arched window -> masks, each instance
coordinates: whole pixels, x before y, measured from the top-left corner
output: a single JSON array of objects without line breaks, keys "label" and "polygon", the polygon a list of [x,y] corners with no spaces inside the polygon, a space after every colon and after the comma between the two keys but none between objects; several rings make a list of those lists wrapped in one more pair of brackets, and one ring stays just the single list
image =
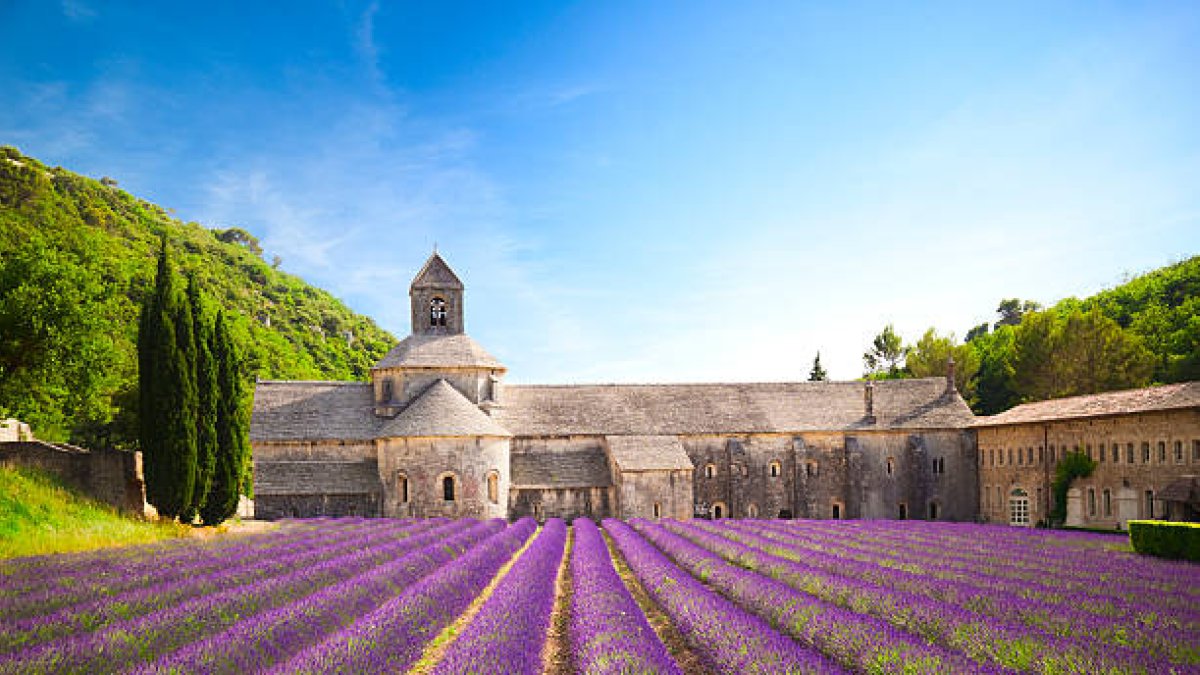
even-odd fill
[{"label": "arched window", "polygon": [[430,302],[430,327],[446,327],[446,317],[447,313],[445,300],[439,297],[433,297]]},{"label": "arched window", "polygon": [[443,501],[451,502],[456,500],[456,483],[455,478],[452,474],[443,476],[441,480],[442,486]]},{"label": "arched window", "polygon": [[781,463],[778,461],[772,461],[769,465],[769,477],[777,477],[781,476]]},{"label": "arched window", "polygon": [[409,487],[407,475],[402,472],[397,474],[396,479],[396,487],[398,500],[402,503],[409,503]]},{"label": "arched window", "polygon": [[831,511],[833,519],[842,519],[842,506],[840,503],[834,502]]},{"label": "arched window", "polygon": [[498,474],[494,470],[487,475],[487,492],[489,501],[494,504],[497,504],[499,500],[498,484],[499,478]]},{"label": "arched window", "polygon": [[705,478],[711,479],[716,477],[717,468],[715,464],[710,463],[705,465],[704,472]]}]

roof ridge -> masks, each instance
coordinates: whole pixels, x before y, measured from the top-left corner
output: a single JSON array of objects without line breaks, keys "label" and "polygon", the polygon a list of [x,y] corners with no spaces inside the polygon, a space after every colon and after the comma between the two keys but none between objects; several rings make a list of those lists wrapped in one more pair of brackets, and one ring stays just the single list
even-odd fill
[{"label": "roof ridge", "polygon": [[[861,380],[814,381],[800,380],[789,381],[767,381],[701,382],[697,381],[691,382],[591,382],[569,383],[506,383],[505,388],[519,387],[526,388],[561,388],[584,387],[647,387],[706,386],[722,387],[727,386],[759,386],[800,385],[804,386],[831,385],[865,385],[866,381]],[[941,376],[919,378],[908,378],[892,380],[874,380],[877,386],[881,383],[926,383],[935,381],[940,384],[944,384],[945,378]]]},{"label": "roof ridge", "polygon": [[293,385],[333,385],[337,386],[354,385],[359,385],[370,386],[371,382],[365,381],[322,380],[261,380],[256,380],[256,385],[276,385],[280,384]]}]

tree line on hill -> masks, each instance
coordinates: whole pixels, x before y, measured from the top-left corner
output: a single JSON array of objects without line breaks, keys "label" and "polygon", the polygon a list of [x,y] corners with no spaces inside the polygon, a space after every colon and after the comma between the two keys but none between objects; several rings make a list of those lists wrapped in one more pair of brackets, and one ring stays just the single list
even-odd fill
[{"label": "tree line on hill", "polygon": [[[890,324],[875,337],[864,355],[864,379],[945,376],[950,358],[954,358],[956,387],[977,414],[992,415],[1026,402],[1200,379],[1200,255],[1148,273],[1086,299],[1067,298],[1047,309],[1032,300],[1004,299],[997,308],[998,320],[993,324],[983,323],[971,329],[960,344],[953,333],[941,334],[931,327],[914,343],[906,344]],[[819,369],[819,354],[810,377]]]},{"label": "tree line on hill", "polygon": [[174,218],[163,208],[128,194],[111,179],[99,181],[45,165],[11,147],[0,147],[0,417],[16,417],[31,424],[36,437],[91,447],[139,448],[139,390],[137,341],[140,312],[153,286],[162,239],[166,237],[176,269],[205,291],[211,314],[222,312],[230,340],[244,359],[244,378],[240,406],[248,409],[253,378],[362,380],[396,340],[367,317],[356,314],[331,295],[277,269],[280,261],[265,262],[260,242],[243,227],[208,228]]}]

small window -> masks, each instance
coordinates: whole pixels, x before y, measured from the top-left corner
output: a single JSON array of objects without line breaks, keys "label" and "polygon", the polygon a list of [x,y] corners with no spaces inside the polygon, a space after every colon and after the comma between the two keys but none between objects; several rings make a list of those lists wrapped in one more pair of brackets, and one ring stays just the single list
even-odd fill
[{"label": "small window", "polygon": [[715,464],[710,463],[705,465],[704,474],[707,479],[712,479],[716,477],[717,469]]},{"label": "small window", "polygon": [[1094,460],[1095,458],[1093,454],[1093,449],[1091,444],[1086,444],[1086,454],[1088,458]]},{"label": "small window", "polygon": [[387,378],[383,380],[382,387],[382,395],[381,397],[383,402],[391,402],[393,399],[393,382],[391,378]]},{"label": "small window", "polygon": [[1151,458],[1151,450],[1149,442],[1142,442],[1142,463],[1145,464],[1149,463]]},{"label": "small window", "polygon": [[409,503],[409,492],[408,477],[403,473],[398,474],[396,479],[397,489],[397,494],[398,498],[401,503]]},{"label": "small window", "polygon": [[430,327],[446,327],[446,304],[445,300],[439,297],[434,297],[430,302]]},{"label": "small window", "polygon": [[819,473],[819,467],[817,461],[808,461],[805,465],[806,477],[817,477]]},{"label": "small window", "polygon": [[1120,448],[1118,443],[1113,443],[1111,447],[1111,460],[1113,464],[1119,463],[1120,459]]},{"label": "small window", "polygon": [[1014,459],[1013,450],[1011,447],[1007,449],[1007,464],[1011,467],[1014,463]]},{"label": "small window", "polygon": [[713,520],[717,520],[721,519],[725,517],[726,513],[725,504],[718,502],[713,504],[711,512]]},{"label": "small window", "polygon": [[1104,489],[1102,495],[1103,515],[1109,518],[1112,514],[1111,491],[1108,489]]},{"label": "small window", "polygon": [[1126,444],[1126,462],[1131,465],[1135,463],[1135,448],[1134,443],[1130,442]]},{"label": "small window", "polygon": [[996,466],[996,460],[995,449],[990,449],[989,452],[990,459],[989,460],[991,466]]},{"label": "small window", "polygon": [[1158,459],[1159,463],[1166,463],[1166,444],[1164,441],[1160,441],[1157,443],[1158,453]]},{"label": "small window", "polygon": [[929,520],[937,520],[939,515],[939,507],[937,502],[930,502],[928,506],[929,514]]},{"label": "small window", "polygon": [[493,471],[488,474],[487,479],[487,490],[488,498],[491,503],[496,504],[499,502],[499,492],[498,487],[499,477],[497,473]]},{"label": "small window", "polygon": [[1174,458],[1176,463],[1184,463],[1184,458],[1183,445],[1182,441],[1176,440],[1174,443]]},{"label": "small window", "polygon": [[888,457],[886,460],[886,475],[893,475],[894,471],[894,458]]},{"label": "small window", "polygon": [[1200,439],[1192,441],[1192,460],[1195,464],[1195,462],[1200,462]]},{"label": "small window", "polygon": [[1022,448],[1017,448],[1016,453],[1017,465],[1019,466],[1024,464],[1024,452]]},{"label": "small window", "polygon": [[1102,463],[1106,461],[1106,445],[1102,443],[1098,445],[1098,461]]},{"label": "small window", "polygon": [[1049,461],[1052,463],[1056,462],[1056,449],[1055,445],[1049,445]]},{"label": "small window", "polygon": [[1095,517],[1097,512],[1096,509],[1096,493],[1094,488],[1088,488],[1087,498],[1088,500],[1088,515],[1091,517]]},{"label": "small window", "polygon": [[450,475],[442,477],[442,484],[443,500],[447,502],[452,502],[456,500],[456,488],[454,476]]},{"label": "small window", "polygon": [[769,465],[769,473],[770,477],[780,477],[782,472],[780,462],[776,461],[772,461]]},{"label": "small window", "polygon": [[898,520],[906,520],[908,516],[908,511],[906,503],[902,502],[898,504]]},{"label": "small window", "polygon": [[832,505],[831,513],[833,519],[841,519],[842,515],[841,504],[835,502]]},{"label": "small window", "polygon": [[661,504],[656,501],[653,505],[653,517],[656,519],[661,518]]},{"label": "small window", "polygon": [[1039,465],[1045,462],[1045,458],[1044,447],[1039,445],[1038,450],[1038,461],[1037,459]]},{"label": "small window", "polygon": [[1027,464],[1032,465],[1033,463],[1033,450],[1032,445],[1026,449],[1027,461],[1026,459]]}]

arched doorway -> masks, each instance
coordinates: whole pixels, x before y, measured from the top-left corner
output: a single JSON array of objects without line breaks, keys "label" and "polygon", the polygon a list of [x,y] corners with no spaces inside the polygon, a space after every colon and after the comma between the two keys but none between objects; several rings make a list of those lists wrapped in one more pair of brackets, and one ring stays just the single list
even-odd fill
[{"label": "arched doorway", "polygon": [[713,504],[711,512],[713,520],[718,520],[726,517],[727,514],[725,504],[718,502]]}]

